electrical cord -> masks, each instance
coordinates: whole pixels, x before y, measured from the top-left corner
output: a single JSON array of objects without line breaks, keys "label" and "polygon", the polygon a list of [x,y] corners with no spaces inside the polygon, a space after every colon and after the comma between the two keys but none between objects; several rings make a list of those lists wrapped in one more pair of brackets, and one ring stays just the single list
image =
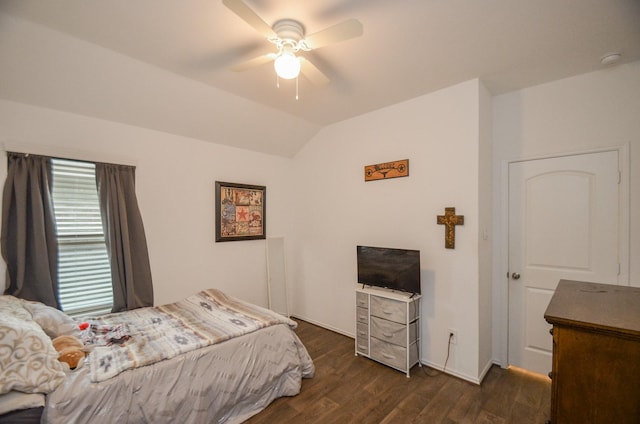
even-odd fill
[{"label": "electrical cord", "polygon": [[454,336],[455,335],[451,332],[450,331],[448,342],[447,354],[444,365],[443,369],[443,373],[446,369],[446,368],[450,353],[450,348],[452,339]]},{"label": "electrical cord", "polygon": [[426,371],[424,366],[422,369],[425,374],[426,375],[430,377],[435,377],[442,373],[443,372],[445,372],[448,361],[450,354],[450,347],[452,343],[452,339],[454,336],[454,334],[450,332],[448,341],[447,354],[442,372],[435,370],[431,373]]}]

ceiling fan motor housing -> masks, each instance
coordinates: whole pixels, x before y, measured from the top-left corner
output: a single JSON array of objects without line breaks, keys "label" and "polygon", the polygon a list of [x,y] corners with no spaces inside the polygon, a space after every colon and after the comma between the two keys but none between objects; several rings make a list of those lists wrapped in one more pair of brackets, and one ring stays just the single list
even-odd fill
[{"label": "ceiling fan motor housing", "polygon": [[297,44],[301,40],[302,40],[305,34],[305,29],[303,25],[299,22],[295,20],[291,19],[282,19],[274,23],[272,28],[277,35],[279,39],[283,40],[293,40]]}]

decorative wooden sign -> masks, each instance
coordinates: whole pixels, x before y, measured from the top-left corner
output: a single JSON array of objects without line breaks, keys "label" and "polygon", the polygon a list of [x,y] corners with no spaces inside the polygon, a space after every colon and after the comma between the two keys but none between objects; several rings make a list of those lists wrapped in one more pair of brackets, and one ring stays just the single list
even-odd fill
[{"label": "decorative wooden sign", "polygon": [[400,177],[405,177],[409,175],[409,159],[395,161],[365,166],[364,169],[365,181],[395,178]]},{"label": "decorative wooden sign", "polygon": [[445,225],[445,248],[451,249],[455,249],[455,225],[464,225],[464,216],[460,215],[455,215],[455,207],[445,207],[445,215],[441,215],[437,216],[437,224]]}]

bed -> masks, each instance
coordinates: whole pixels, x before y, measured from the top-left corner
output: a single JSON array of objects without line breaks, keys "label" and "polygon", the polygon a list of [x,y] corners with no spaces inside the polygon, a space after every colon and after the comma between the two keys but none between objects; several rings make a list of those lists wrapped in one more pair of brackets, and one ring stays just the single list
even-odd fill
[{"label": "bed", "polygon": [[[171,304],[125,312],[88,320],[90,328],[80,333],[76,322],[52,307],[0,295],[0,362],[2,366],[0,384],[0,422],[30,422],[33,418],[44,423],[239,423],[258,413],[278,397],[295,395],[300,392],[302,378],[313,378],[314,365],[306,350],[294,332],[295,322],[266,309],[255,306],[211,289]],[[89,342],[87,348],[91,350],[81,367],[75,370],[66,369],[59,361],[50,339],[61,334],[73,334]],[[25,356],[26,350],[35,350],[28,366],[16,366]]]}]

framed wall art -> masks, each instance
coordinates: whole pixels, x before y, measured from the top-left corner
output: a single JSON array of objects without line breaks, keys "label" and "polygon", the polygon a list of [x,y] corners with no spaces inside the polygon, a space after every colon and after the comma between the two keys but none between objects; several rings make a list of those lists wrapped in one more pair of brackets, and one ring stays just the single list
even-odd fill
[{"label": "framed wall art", "polygon": [[266,187],[262,186],[241,184],[215,181],[215,199],[216,203],[215,212],[215,230],[216,242],[264,239],[266,238]]}]

